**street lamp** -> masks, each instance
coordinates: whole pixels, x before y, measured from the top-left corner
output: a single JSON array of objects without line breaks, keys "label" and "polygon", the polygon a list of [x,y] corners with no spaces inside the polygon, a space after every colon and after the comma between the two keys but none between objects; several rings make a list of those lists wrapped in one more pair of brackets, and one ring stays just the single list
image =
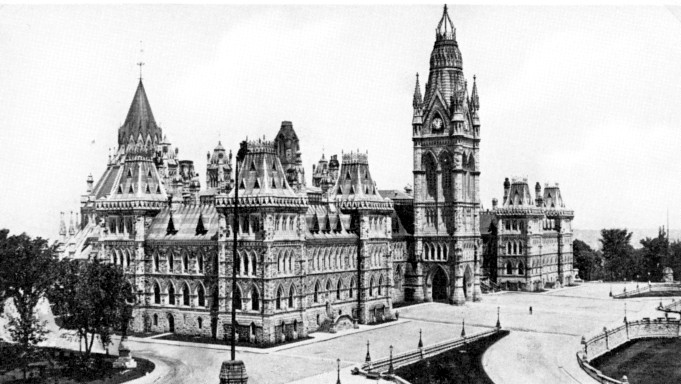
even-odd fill
[{"label": "street lamp", "polygon": [[340,360],[338,357],[337,362],[337,380],[336,384],[341,384],[340,377]]},{"label": "street lamp", "polygon": [[393,375],[394,374],[393,357],[393,347],[394,346],[390,345],[390,362],[388,372],[389,375]]},{"label": "street lamp", "polygon": [[232,294],[231,317],[231,360],[235,361],[236,334],[236,330],[235,326],[236,322],[236,297],[235,293],[237,289],[236,274],[237,276],[237,265],[236,261],[237,251],[237,237],[239,221],[238,220],[238,198],[239,184],[238,180],[239,176],[239,166],[248,151],[247,141],[242,141],[236,157],[235,172],[235,182],[233,187],[235,192],[234,197],[234,217],[232,230],[233,234],[232,277]]}]

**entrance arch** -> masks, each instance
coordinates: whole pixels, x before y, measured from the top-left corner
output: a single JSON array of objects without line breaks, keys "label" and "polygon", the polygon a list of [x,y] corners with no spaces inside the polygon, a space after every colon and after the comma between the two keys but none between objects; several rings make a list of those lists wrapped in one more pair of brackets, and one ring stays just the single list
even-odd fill
[{"label": "entrance arch", "polygon": [[440,267],[435,269],[432,279],[432,301],[448,301],[448,292],[449,280],[444,270]]},{"label": "entrance arch", "polygon": [[463,283],[464,295],[467,300],[471,300],[472,299],[473,287],[474,277],[470,265],[467,265],[463,277]]}]

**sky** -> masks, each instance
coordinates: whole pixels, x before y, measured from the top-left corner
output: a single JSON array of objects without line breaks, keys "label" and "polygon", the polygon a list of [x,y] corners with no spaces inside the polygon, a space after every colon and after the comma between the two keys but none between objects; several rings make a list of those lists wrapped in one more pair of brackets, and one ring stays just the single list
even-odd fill
[{"label": "sky", "polygon": [[[274,139],[282,121],[291,120],[299,137],[308,183],[318,158],[352,150],[368,151],[372,175],[380,189],[399,189],[413,183],[411,125],[415,73],[426,79],[437,24],[442,14],[442,5],[311,6],[149,5],[106,6],[102,5],[43,6],[1,6],[0,12],[0,228],[55,239],[59,226],[59,211],[77,211],[90,172],[97,181],[105,170],[109,148],[116,148],[117,133],[133,98],[139,75],[138,62],[143,61],[143,80],[155,118],[182,159],[194,160],[204,186],[206,155],[219,141],[232,150],[246,137]],[[681,8],[658,6],[450,6],[450,15],[456,27],[466,79],[476,74],[481,106],[481,199],[484,209],[491,208],[491,199],[502,197],[504,177],[527,177],[530,185],[559,182],[566,206],[575,211],[574,228],[588,229],[611,227],[646,228],[665,224],[668,209],[671,228],[681,228],[681,64]]]}]

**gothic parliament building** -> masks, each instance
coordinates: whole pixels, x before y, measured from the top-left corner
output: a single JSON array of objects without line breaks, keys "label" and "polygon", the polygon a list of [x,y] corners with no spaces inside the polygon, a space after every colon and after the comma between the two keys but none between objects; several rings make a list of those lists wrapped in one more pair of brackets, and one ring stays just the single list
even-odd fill
[{"label": "gothic parliament building", "polygon": [[[321,158],[312,169],[311,184],[307,186],[298,137],[291,122],[284,121],[273,141],[251,140],[235,175],[232,154],[219,143],[209,154],[203,190],[192,160],[182,160],[155,120],[141,78],[123,125],[118,130],[118,149],[109,157],[106,170],[99,180],[87,178],[87,193],[82,196],[80,214],[70,216],[68,227],[62,215],[60,231],[60,257],[103,261],[121,266],[130,280],[137,296],[131,328],[137,332],[166,332],[222,338],[229,334],[233,298],[235,303],[237,336],[242,342],[272,344],[300,338],[317,331],[333,332],[356,325],[377,323],[394,319],[394,303],[440,301],[457,305],[482,300],[484,290],[499,289],[535,291],[573,283],[571,220],[575,214],[565,208],[558,185],[536,185],[534,200],[526,179],[505,180],[502,204],[494,200],[492,210],[482,211],[480,199],[480,103],[475,77],[469,94],[454,26],[445,8],[437,27],[428,80],[422,93],[417,74],[413,103],[413,186],[400,190],[378,190],[371,173],[367,153],[351,152]],[[235,193],[238,188],[238,225],[234,225]],[[236,255],[232,252],[234,231],[238,238]],[[237,289],[232,291],[232,278],[237,280]],[[236,277],[231,273],[234,262],[237,266]]]}]

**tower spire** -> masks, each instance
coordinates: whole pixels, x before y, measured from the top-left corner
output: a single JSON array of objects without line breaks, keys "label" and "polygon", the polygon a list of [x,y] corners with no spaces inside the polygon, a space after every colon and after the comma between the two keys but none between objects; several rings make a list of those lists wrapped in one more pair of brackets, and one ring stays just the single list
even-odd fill
[{"label": "tower spire", "polygon": [[420,89],[419,75],[420,74],[416,73],[416,81],[414,94],[413,99],[413,108],[416,108],[415,109],[420,107],[422,103],[422,97]]},{"label": "tower spire", "polygon": [[456,40],[455,32],[455,28],[452,21],[448,14],[448,9],[445,3],[443,10],[443,14],[441,20],[440,20],[436,29],[436,41],[445,40]]},{"label": "tower spire", "polygon": [[479,99],[476,80],[476,75],[474,75],[473,78],[474,79],[471,97],[471,106],[476,110],[480,109],[479,108]]}]

